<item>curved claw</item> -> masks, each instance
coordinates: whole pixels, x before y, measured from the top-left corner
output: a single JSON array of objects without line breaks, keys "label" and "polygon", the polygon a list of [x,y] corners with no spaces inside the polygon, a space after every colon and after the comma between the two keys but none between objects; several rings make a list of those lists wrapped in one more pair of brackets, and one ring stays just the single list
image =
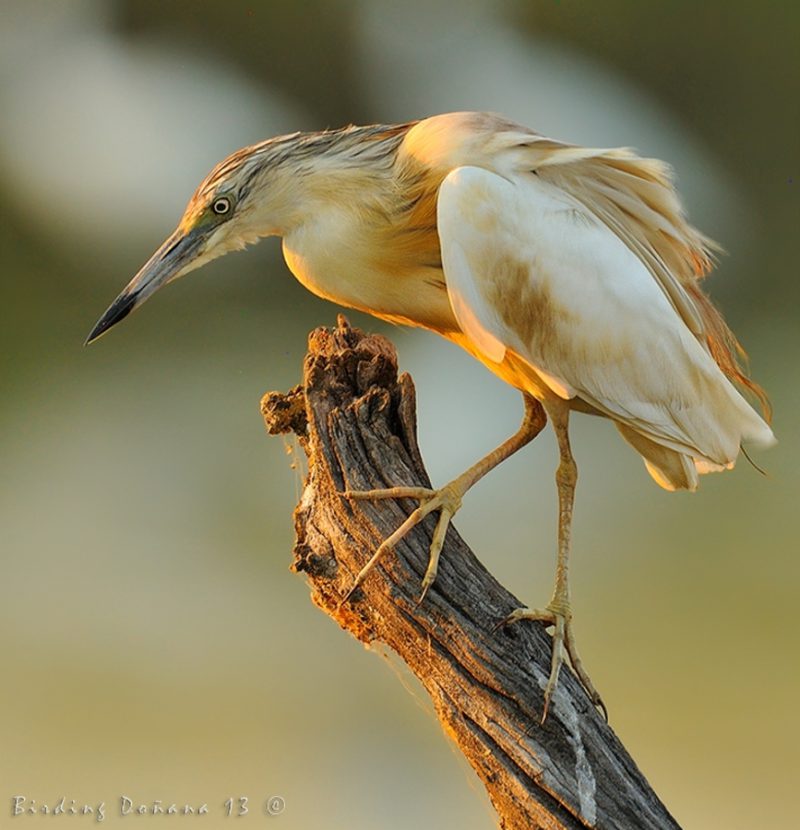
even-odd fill
[{"label": "curved claw", "polygon": [[547,626],[554,626],[550,676],[544,691],[544,705],[541,723],[545,723],[553,693],[556,688],[562,664],[566,653],[577,677],[592,704],[600,709],[606,722],[608,721],[607,709],[585,670],[576,647],[569,606],[565,605],[557,610],[548,606],[544,609],[518,608],[496,626],[495,631],[506,625],[525,619],[543,622]]},{"label": "curved claw", "polygon": [[455,511],[443,506],[440,512],[440,517],[434,532],[429,553],[429,562],[422,581],[422,588],[420,596],[417,602],[417,608],[423,602],[428,590],[435,580],[438,572],[438,564],[440,555],[445,541],[446,533],[452,517]]},{"label": "curved claw", "polygon": [[350,588],[344,595],[340,600],[337,607],[340,608],[351,600],[353,594],[360,586],[354,583]]},{"label": "curved claw", "polygon": [[608,710],[599,694],[595,688],[584,668],[575,643],[574,633],[570,624],[567,624],[565,634],[565,643],[567,652],[571,663],[584,689],[593,705],[601,710],[605,721],[608,722]]},{"label": "curved claw", "polygon": [[379,545],[372,556],[357,575],[346,597],[350,596],[356,588],[360,586],[368,574],[384,554],[390,550],[415,526],[434,508],[424,504],[419,507],[388,537]]},{"label": "curved claw", "polygon": [[357,575],[351,587],[339,604],[347,602],[382,556],[391,549],[417,525],[432,512],[438,509],[441,513],[432,538],[429,562],[422,583],[422,591],[416,606],[421,603],[437,575],[439,557],[444,544],[446,533],[450,520],[461,504],[461,491],[452,483],[438,490],[420,487],[397,487],[379,490],[365,491],[344,491],[342,495],[349,498],[365,500],[396,498],[416,498],[422,502],[396,530],[379,545],[372,556]]},{"label": "curved claw", "polygon": [[551,698],[555,690],[558,680],[561,667],[564,661],[564,642],[566,621],[563,616],[559,615],[555,617],[555,630],[553,634],[553,641],[551,661],[551,671],[544,692],[544,706],[541,721],[543,725],[547,716]]}]

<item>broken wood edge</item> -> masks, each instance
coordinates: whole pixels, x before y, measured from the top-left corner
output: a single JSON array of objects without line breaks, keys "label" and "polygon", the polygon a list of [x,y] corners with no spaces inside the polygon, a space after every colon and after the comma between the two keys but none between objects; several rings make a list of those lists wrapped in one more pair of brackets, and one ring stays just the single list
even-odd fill
[{"label": "broken wood edge", "polygon": [[296,537],[292,570],[306,574],[313,602],[362,643],[383,642],[400,656],[430,694],[438,720],[483,781],[503,828],[666,830],[680,829],[606,722],[593,707],[569,668],[563,667],[545,724],[541,724],[543,692],[550,670],[551,640],[540,623],[526,622],[498,630],[497,623],[522,604],[483,567],[452,526],[448,531],[437,578],[421,604],[417,604],[436,516],[430,516],[381,561],[347,603],[342,602],[358,572],[378,546],[418,505],[412,500],[352,501],[341,495],[345,489],[362,490],[400,485],[431,487],[417,443],[415,392],[410,376],[398,373],[395,349],[386,338],[353,329],[341,314],[335,329],[317,328],[310,335],[301,384],[287,393],[267,392],[260,407],[269,434],[295,433],[309,463],[302,497],[294,513]]}]

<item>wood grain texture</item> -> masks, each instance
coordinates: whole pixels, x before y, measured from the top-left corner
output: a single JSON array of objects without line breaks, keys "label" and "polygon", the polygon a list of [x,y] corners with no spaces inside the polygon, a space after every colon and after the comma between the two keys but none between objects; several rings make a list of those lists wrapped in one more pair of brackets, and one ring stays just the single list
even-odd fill
[{"label": "wood grain texture", "polygon": [[497,630],[497,624],[521,603],[491,576],[451,526],[443,551],[437,579],[420,606],[417,602],[436,516],[431,516],[383,559],[348,603],[341,603],[354,578],[381,540],[390,534],[417,505],[412,501],[348,501],[340,492],[403,485],[431,486],[417,446],[415,392],[409,375],[398,375],[395,349],[385,337],[363,334],[340,317],[336,329],[318,328],[310,334],[302,384],[287,393],[267,393],[261,407],[270,434],[295,432],[309,461],[304,493],[295,513],[294,571],[306,573],[314,603],[360,641],[386,643],[405,661],[429,693],[443,729],[453,739],[483,781],[505,830],[528,828],[622,830],[679,828],[611,729],[592,706],[568,667],[564,667],[544,725],[539,724],[551,657],[550,638],[541,624],[528,622]]}]

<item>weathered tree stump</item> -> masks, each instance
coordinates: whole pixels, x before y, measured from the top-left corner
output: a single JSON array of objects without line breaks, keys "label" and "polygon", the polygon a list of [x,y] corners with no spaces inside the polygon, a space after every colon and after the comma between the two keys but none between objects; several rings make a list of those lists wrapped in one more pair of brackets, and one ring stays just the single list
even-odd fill
[{"label": "weathered tree stump", "polygon": [[270,434],[294,432],[309,460],[304,493],[295,512],[296,541],[293,570],[307,574],[313,602],[362,642],[382,641],[396,651],[427,689],[445,732],[452,737],[483,781],[505,830],[575,828],[642,830],[678,828],[616,736],[592,705],[570,670],[564,666],[544,726],[540,722],[551,657],[551,640],[541,623],[525,622],[499,630],[496,625],[521,603],[491,576],[451,526],[442,555],[437,579],[421,604],[417,604],[436,515],[430,516],[383,559],[348,602],[341,602],[357,573],[377,547],[418,505],[412,501],[351,501],[341,495],[345,489],[362,490],[400,485],[431,486],[417,446],[414,386],[408,374],[398,376],[395,349],[385,337],[361,333],[340,316],[336,329],[318,328],[310,334],[302,384],[287,393],[267,393],[261,407]]}]

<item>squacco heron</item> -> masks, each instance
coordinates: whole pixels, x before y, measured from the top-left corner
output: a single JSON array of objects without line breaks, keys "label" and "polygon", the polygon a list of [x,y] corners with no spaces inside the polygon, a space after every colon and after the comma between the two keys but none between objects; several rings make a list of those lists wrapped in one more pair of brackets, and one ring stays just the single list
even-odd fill
[{"label": "squacco heron", "polygon": [[594,149],[560,143],[495,115],[465,111],[398,125],[357,127],[277,137],[237,151],[216,166],[196,190],[178,226],[102,316],[88,338],[94,340],[144,302],[159,287],[226,253],[272,235],[280,236],[288,269],[313,293],[388,321],[427,328],[458,344],[523,395],[526,415],[518,432],[439,491],[404,486],[345,494],[354,499],[416,498],[421,505],[375,552],[352,585],[359,586],[379,559],[429,513],[439,513],[421,595],[432,585],[448,524],[471,485],[534,438],[550,418],[561,458],[556,473],[559,507],[556,580],[552,599],[541,609],[516,609],[505,623],[531,619],[553,627],[551,672],[544,693],[544,719],[566,654],[593,703],[603,706],[575,648],[568,576],[570,532],[577,473],[567,430],[572,411],[608,417],[642,458],[649,474],[666,490],[696,490],[700,474],[733,468],[743,441],[765,446],[775,441],[771,430],[735,387],[754,393],[769,414],[765,396],[739,365],[737,341],[700,286],[716,246],[688,223],[665,164],[624,149]]}]

